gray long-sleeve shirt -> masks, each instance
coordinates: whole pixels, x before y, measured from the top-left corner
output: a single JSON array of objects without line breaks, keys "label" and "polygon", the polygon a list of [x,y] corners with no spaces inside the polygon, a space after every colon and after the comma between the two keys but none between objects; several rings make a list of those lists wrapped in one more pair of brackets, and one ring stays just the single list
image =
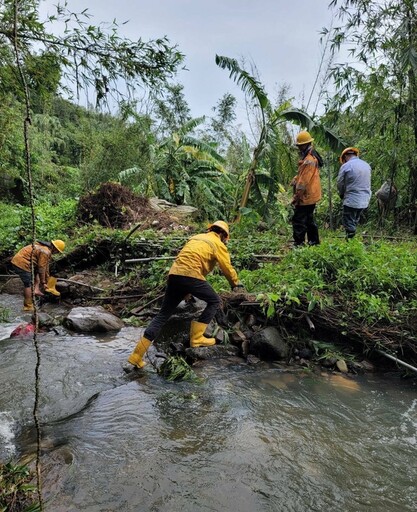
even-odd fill
[{"label": "gray long-sleeve shirt", "polygon": [[355,208],[363,209],[368,207],[371,195],[371,168],[368,163],[355,156],[341,166],[337,180],[337,186],[340,197],[343,199],[343,205]]}]

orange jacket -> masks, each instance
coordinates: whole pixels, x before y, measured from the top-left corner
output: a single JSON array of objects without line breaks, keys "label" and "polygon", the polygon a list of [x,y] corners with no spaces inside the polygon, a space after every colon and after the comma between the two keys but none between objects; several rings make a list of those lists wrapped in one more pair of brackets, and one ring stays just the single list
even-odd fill
[{"label": "orange jacket", "polygon": [[170,275],[180,275],[205,280],[206,275],[211,272],[217,263],[231,286],[232,287],[236,286],[239,282],[237,274],[231,263],[230,256],[227,247],[220,239],[220,235],[214,232],[207,232],[209,233],[194,235],[184,246],[176,258],[169,272]]},{"label": "orange jacket", "polygon": [[318,160],[312,155],[310,150],[304,158],[300,160],[298,164],[298,173],[295,177],[292,182],[295,188],[295,191],[293,199],[293,204],[298,205],[309,205],[316,204],[321,198],[321,187]]},{"label": "orange jacket", "polygon": [[31,273],[31,259],[33,259],[35,270],[39,275],[41,283],[45,283],[49,277],[49,265],[52,255],[51,249],[44,245],[35,243],[33,249],[31,244],[24,247],[12,258],[11,263],[20,268]]}]

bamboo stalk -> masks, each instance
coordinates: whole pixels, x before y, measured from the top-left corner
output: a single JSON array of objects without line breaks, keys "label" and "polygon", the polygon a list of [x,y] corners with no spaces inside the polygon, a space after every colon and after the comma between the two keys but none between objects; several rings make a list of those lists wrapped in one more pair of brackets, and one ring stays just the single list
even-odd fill
[{"label": "bamboo stalk", "polygon": [[106,291],[104,289],[94,286],[77,281],[72,280],[68,279],[58,278],[57,277],[58,281],[65,282],[72,284],[77,284],[75,285],[83,286],[88,288],[97,290],[102,292]]},{"label": "bamboo stalk", "polygon": [[401,360],[396,357],[386,353],[383,351],[379,349],[375,350],[382,355],[394,361],[399,364],[400,364],[409,369],[417,373],[417,368]]},{"label": "bamboo stalk", "polygon": [[161,256],[157,257],[149,257],[145,258],[129,259],[124,261],[124,263],[128,263],[145,262],[156,260],[172,260],[176,258],[176,256]]}]

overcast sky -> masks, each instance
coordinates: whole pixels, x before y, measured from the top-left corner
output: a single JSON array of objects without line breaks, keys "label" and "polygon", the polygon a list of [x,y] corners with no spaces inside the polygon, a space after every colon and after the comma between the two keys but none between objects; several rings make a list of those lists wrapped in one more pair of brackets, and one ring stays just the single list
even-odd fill
[{"label": "overcast sky", "polygon": [[[214,63],[216,54],[252,62],[256,65],[262,83],[272,100],[279,86],[285,83],[289,85],[295,106],[306,104],[312,90],[320,64],[322,52],[319,33],[323,27],[330,27],[333,12],[327,8],[330,0],[199,0],[88,0],[68,0],[68,9],[79,12],[87,8],[93,16],[92,23],[108,22],[114,19],[121,23],[129,21],[120,28],[120,33],[131,39],[153,39],[165,36],[185,54],[185,64],[188,71],[180,71],[177,81],[184,85],[185,95],[194,116],[211,115],[213,107],[227,91],[239,98],[239,118],[244,115],[244,104],[240,90],[228,76],[227,70],[223,70]],[[52,12],[51,6],[58,0],[45,0],[40,13]],[[310,104],[309,113],[315,110],[316,96]]]}]

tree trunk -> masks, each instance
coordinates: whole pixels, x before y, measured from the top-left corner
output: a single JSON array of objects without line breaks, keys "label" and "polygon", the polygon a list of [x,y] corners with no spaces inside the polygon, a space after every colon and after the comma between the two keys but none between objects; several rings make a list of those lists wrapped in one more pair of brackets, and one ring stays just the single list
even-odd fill
[{"label": "tree trunk", "polygon": [[[412,114],[414,145],[414,151],[412,151],[412,159],[410,169],[410,203],[415,204],[417,197],[417,162],[416,158],[417,146],[417,84],[416,75],[413,67],[410,66],[408,73],[409,83],[409,97]],[[407,9],[408,27],[408,37],[410,48],[414,48],[416,43],[416,13],[413,5],[411,3],[409,9]]]}]

